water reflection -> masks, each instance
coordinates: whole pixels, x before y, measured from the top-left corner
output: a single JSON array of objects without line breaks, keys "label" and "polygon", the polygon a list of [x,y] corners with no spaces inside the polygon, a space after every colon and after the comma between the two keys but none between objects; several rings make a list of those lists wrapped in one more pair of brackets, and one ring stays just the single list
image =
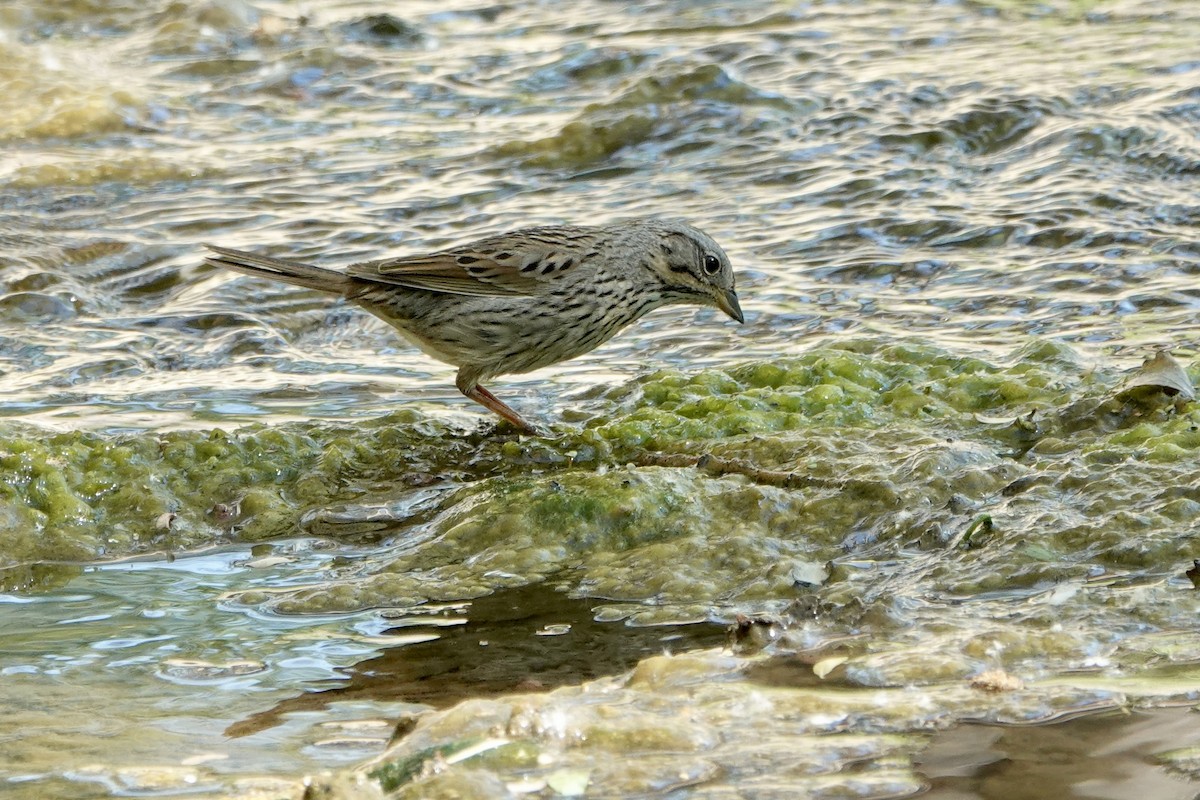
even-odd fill
[{"label": "water reflection", "polygon": [[1200,743],[1190,711],[1179,708],[1086,717],[1054,725],[1012,728],[967,725],[936,735],[928,748],[918,758],[918,768],[932,785],[924,796],[936,800],[987,800],[994,797],[1018,800],[1050,797],[1075,798],[1110,798],[1151,797],[1163,800],[1192,800],[1196,793],[1195,777],[1173,756],[1164,760],[1175,769],[1163,769],[1164,751],[1180,754]]},{"label": "water reflection", "polygon": [[419,614],[382,618],[381,642],[393,636],[405,646],[386,649],[345,671],[345,680],[330,688],[297,696],[231,726],[228,732],[234,736],[246,735],[278,723],[283,714],[327,708],[329,704],[347,701],[396,702],[446,707],[464,699],[510,693],[547,690],[625,671],[647,656],[722,645],[726,637],[724,626],[717,624],[641,628],[595,622],[592,601],[572,599],[544,583],[512,589],[504,589],[456,607],[430,608]]}]

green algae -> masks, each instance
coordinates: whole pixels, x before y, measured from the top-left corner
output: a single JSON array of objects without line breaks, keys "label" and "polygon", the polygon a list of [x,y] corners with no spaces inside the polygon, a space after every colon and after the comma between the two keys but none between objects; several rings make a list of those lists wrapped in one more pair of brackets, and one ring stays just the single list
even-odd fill
[{"label": "green algae", "polygon": [[[804,356],[689,375],[662,371],[610,395],[616,399],[636,395],[637,406],[602,428],[603,437],[630,446],[664,449],[685,441],[818,428],[857,429],[911,424],[913,416],[921,418],[919,427],[962,434],[981,427],[971,413],[1019,416],[1032,410],[1054,408],[1070,401],[1071,383],[1083,383],[1083,374],[1062,375],[1053,363],[1039,367],[1029,361],[1020,362],[1020,369],[998,367],[974,358],[964,358],[936,348],[916,345],[874,346],[863,343],[852,343],[838,347],[817,349]],[[1057,358],[1057,349],[1041,357]]]},{"label": "green algae", "polygon": [[[222,430],[115,435],[81,432],[46,435],[26,425],[11,425],[0,428],[0,513],[12,521],[0,557],[0,564],[88,559],[126,555],[153,549],[189,549],[211,544],[229,534],[253,541],[296,533],[298,508],[359,494],[378,481],[402,482],[424,464],[411,456],[426,430],[424,426],[375,428],[367,431],[307,426],[247,429],[233,434]],[[173,515],[165,526],[164,515]]]},{"label": "green algae", "polygon": [[[0,514],[10,532],[0,548],[0,565],[115,557],[157,549],[189,550],[231,537],[254,542],[297,533],[304,510],[401,496],[430,483],[457,486],[429,513],[383,525],[385,535],[403,531],[416,546],[354,590],[343,586],[305,597],[317,609],[474,595],[496,585],[489,572],[513,583],[544,578],[574,563],[583,563],[575,591],[686,603],[712,594],[763,599],[782,589],[788,559],[832,558],[850,542],[944,541],[984,512],[990,517],[989,545],[1008,545],[1033,516],[1043,531],[1037,544],[1061,553],[1082,552],[1109,565],[1143,565],[1168,556],[1175,532],[1200,501],[1200,476],[1189,457],[1200,441],[1195,415],[1152,397],[1118,398],[1119,374],[1088,367],[1062,345],[1027,346],[1006,367],[916,344],[885,345],[864,341],[818,348],[803,356],[692,373],[662,371],[608,392],[602,411],[580,425],[559,425],[554,439],[527,439],[461,433],[409,411],[354,426],[302,423],[244,429],[141,434],[55,433],[9,424],[0,429]],[[717,456],[729,467],[724,474],[655,466],[654,453]],[[635,565],[682,557],[696,565],[669,582]],[[756,572],[754,581],[731,582],[738,570]],[[1045,571],[1023,563],[1024,582]],[[1062,524],[1085,508],[1087,522]],[[1062,491],[1077,492],[1068,514]],[[337,523],[325,521],[323,534],[338,535]],[[1136,545],[1121,541],[1127,531],[1137,531]],[[645,591],[622,591],[628,579]]]}]

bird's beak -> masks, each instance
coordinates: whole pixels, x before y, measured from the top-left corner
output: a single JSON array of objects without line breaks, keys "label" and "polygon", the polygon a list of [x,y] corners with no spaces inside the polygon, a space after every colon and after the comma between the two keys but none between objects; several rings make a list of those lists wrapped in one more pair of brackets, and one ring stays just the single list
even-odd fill
[{"label": "bird's beak", "polygon": [[733,289],[722,291],[715,295],[716,306],[731,318],[740,323],[744,323],[744,318],[737,295]]}]

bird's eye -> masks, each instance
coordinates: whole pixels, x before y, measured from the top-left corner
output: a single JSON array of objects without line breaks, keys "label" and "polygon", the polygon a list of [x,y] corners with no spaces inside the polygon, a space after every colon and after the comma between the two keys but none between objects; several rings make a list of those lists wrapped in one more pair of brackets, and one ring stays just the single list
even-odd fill
[{"label": "bird's eye", "polygon": [[711,254],[705,254],[703,261],[703,268],[705,273],[711,276],[716,274],[720,271],[721,265],[720,260],[715,256]]}]

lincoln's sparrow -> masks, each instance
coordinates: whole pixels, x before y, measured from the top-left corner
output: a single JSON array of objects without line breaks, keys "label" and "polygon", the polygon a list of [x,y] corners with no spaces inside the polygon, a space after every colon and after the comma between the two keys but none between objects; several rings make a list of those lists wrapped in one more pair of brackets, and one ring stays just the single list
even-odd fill
[{"label": "lincoln's sparrow", "polygon": [[708,236],[682,221],[645,218],[602,227],[550,226],[524,229],[429,254],[358,263],[341,272],[287,260],[209,245],[214,254],[205,263],[344,296],[387,322],[428,355],[458,367],[456,386],[462,393],[529,433],[537,430],[479,383],[501,374],[526,372],[587,353],[645,314],[666,303],[715,306],[740,323],[743,319],[727,254]]}]

